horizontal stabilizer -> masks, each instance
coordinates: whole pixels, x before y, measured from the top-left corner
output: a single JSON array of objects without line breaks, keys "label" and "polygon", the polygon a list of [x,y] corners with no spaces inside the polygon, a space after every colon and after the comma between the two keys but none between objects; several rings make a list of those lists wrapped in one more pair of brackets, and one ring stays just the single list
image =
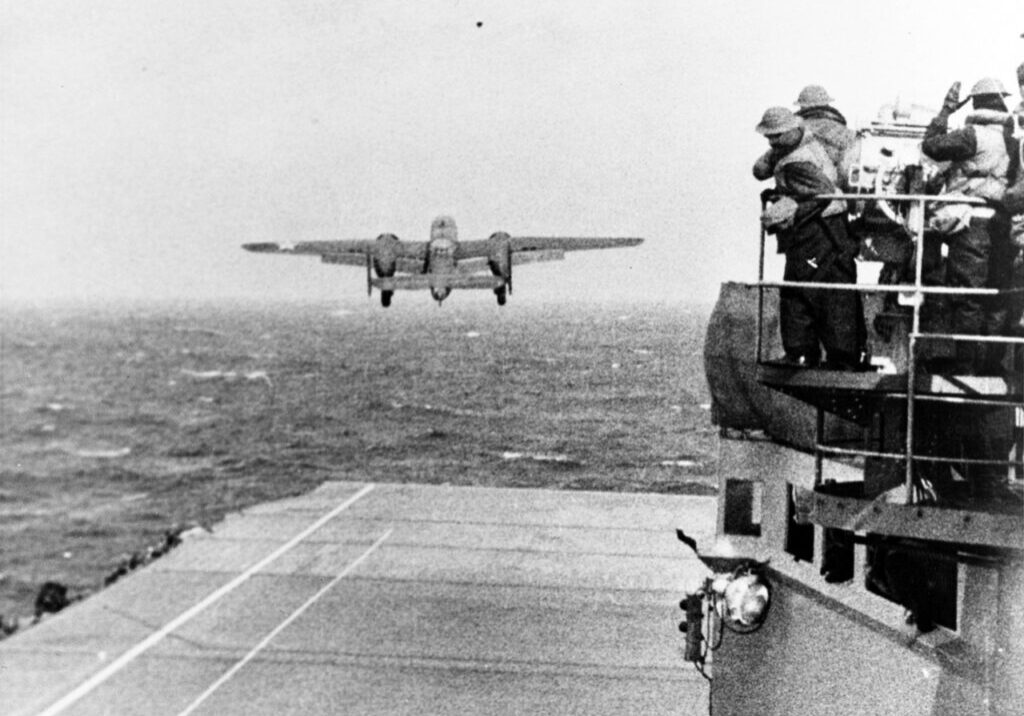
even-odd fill
[{"label": "horizontal stabilizer", "polygon": [[371,278],[370,285],[379,289],[391,291],[398,290],[411,290],[437,288],[484,289],[494,289],[499,288],[505,284],[503,277],[479,275],[475,276],[447,275],[436,275],[424,274],[422,275]]},{"label": "horizontal stabilizer", "polygon": [[324,253],[321,257],[322,263],[358,266],[366,266],[367,262],[367,258],[366,254],[360,253]]},{"label": "horizontal stabilizer", "polygon": [[444,284],[452,288],[475,289],[487,289],[492,290],[505,285],[506,281],[503,277],[495,276],[478,275],[476,276],[468,276],[454,277],[445,280]]},{"label": "horizontal stabilizer", "polygon": [[416,274],[420,274],[424,272],[425,267],[423,259],[417,258],[399,257],[396,261],[395,267],[398,272]]},{"label": "horizontal stabilizer", "polygon": [[431,287],[430,278],[428,275],[414,275],[408,276],[376,277],[370,279],[370,285],[375,288],[382,290],[392,291],[397,290],[408,290],[427,289]]},{"label": "horizontal stabilizer", "polygon": [[559,260],[564,259],[564,251],[551,249],[549,250],[532,250],[519,252],[512,254],[512,264],[516,265],[546,261]]},{"label": "horizontal stabilizer", "polygon": [[460,274],[473,274],[490,270],[490,259],[481,257],[479,258],[474,258],[461,260],[457,265],[457,269]]}]

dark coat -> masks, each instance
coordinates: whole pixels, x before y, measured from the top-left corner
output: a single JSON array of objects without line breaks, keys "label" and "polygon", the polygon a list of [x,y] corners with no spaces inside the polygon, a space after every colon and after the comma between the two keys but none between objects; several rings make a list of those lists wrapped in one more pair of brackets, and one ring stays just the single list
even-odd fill
[{"label": "dark coat", "polygon": [[796,114],[803,118],[806,127],[810,130],[823,146],[836,168],[844,165],[844,156],[853,144],[857,134],[848,127],[845,117],[837,110],[830,106],[816,106],[799,110]]}]

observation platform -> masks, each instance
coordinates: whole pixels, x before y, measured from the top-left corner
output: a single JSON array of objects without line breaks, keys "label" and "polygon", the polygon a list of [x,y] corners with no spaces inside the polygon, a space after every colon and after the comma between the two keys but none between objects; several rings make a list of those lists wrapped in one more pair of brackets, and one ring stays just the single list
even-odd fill
[{"label": "observation platform", "polygon": [[873,499],[833,493],[824,485],[813,491],[794,486],[794,501],[807,507],[806,520],[823,527],[849,531],[945,542],[1020,551],[1024,548],[1024,502],[989,499],[973,499],[969,503],[905,504],[889,501],[886,493]]},{"label": "observation platform", "polygon": [[[967,496],[967,482],[958,483],[963,495],[907,504],[907,489],[902,485],[887,486],[871,475],[882,470],[881,461],[905,471],[905,454],[857,449],[844,449],[829,445],[819,433],[815,450],[823,456],[857,457],[862,471],[861,481],[824,482],[820,465],[813,490],[794,486],[793,500],[802,506],[802,521],[833,529],[1016,551],[1024,549],[1024,496],[1018,484],[997,496]],[[910,397],[921,402],[939,400],[977,407],[998,406],[1011,410],[1022,403],[1021,380],[990,376],[936,374],[918,370],[912,379],[908,373],[857,372],[798,367],[776,362],[758,363],[757,378],[760,383],[817,408],[863,426],[869,426],[890,402],[902,414]],[[877,494],[871,494],[867,488],[869,480]]]},{"label": "observation platform", "polygon": [[[798,367],[778,362],[761,362],[757,368],[757,379],[759,383],[792,396],[804,402],[862,425],[866,424],[884,401],[896,399],[907,400],[910,383],[909,373],[886,373],[874,371],[857,372]],[[973,403],[993,401],[1001,404],[1020,403],[1024,398],[1021,380],[992,376],[952,375],[932,373],[918,370],[914,375],[913,392],[915,396],[937,396],[950,399],[967,398]]]}]

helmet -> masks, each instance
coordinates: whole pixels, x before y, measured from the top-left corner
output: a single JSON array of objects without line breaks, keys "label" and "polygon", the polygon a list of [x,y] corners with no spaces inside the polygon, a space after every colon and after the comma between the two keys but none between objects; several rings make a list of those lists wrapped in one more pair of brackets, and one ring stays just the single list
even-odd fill
[{"label": "helmet", "polygon": [[829,105],[834,100],[822,86],[818,85],[808,85],[801,90],[795,104],[801,108],[806,108]]},{"label": "helmet", "polygon": [[785,107],[771,107],[765,111],[760,123],[755,128],[756,131],[764,136],[781,134],[786,132],[803,126],[803,120]]},{"label": "helmet", "polygon": [[980,95],[999,95],[1003,97],[1009,96],[1002,83],[996,78],[987,77],[981,79],[974,84],[968,96],[972,97]]}]

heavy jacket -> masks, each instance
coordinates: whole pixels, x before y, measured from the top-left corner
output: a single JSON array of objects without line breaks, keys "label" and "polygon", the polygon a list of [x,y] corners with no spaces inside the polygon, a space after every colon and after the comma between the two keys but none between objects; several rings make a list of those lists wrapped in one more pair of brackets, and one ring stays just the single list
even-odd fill
[{"label": "heavy jacket", "polygon": [[[1016,165],[1010,172],[1013,176],[1004,196],[1004,206],[1011,215],[1024,215],[1024,139],[1016,141]],[[1013,165],[1013,157],[1010,164]]]},{"label": "heavy jacket", "polygon": [[1010,163],[1009,146],[1013,140],[1008,130],[1008,114],[989,110],[978,110],[969,115],[962,129],[948,131],[948,115],[941,111],[928,126],[922,144],[923,154],[936,161],[951,161],[947,172],[945,193],[977,197],[1001,203],[1007,187],[1007,180]]},{"label": "heavy jacket", "polygon": [[[837,177],[837,170],[823,146],[811,132],[805,130],[800,143],[786,153],[776,156],[772,172],[778,191],[799,201],[806,200],[815,194],[835,192]],[[826,215],[840,213],[844,207],[840,202],[830,202]]]},{"label": "heavy jacket", "polygon": [[844,157],[856,138],[856,133],[848,127],[845,117],[837,110],[830,106],[817,106],[800,109],[796,114],[803,118],[805,125],[821,143],[832,162],[837,167],[844,167]]},{"label": "heavy jacket", "polygon": [[[787,150],[773,149],[760,157],[753,167],[754,176],[761,180],[775,178],[775,194],[788,197],[798,204],[792,225],[777,230],[778,248],[786,257],[784,280],[790,282],[835,283],[856,283],[856,243],[847,232],[844,202],[835,200],[824,202],[812,199],[815,195],[835,193],[837,170],[822,145],[809,130],[805,129],[798,144]],[[853,366],[858,362],[865,343],[865,328],[859,295],[852,291],[836,291],[787,287],[780,290],[780,330],[784,349],[790,358],[802,357],[814,365],[820,356],[819,344],[824,347],[829,360],[837,365]]]},{"label": "heavy jacket", "polygon": [[[791,149],[783,150],[772,149],[758,159],[753,168],[754,177],[763,180],[774,176],[776,193],[790,198],[797,202],[797,208],[791,228],[782,229],[778,231],[779,251],[785,254],[799,247],[801,252],[820,253],[821,247],[813,248],[807,245],[807,224],[810,217],[817,215],[828,217],[839,215],[845,211],[845,202],[835,200],[826,203],[810,200],[816,195],[836,192],[837,170],[820,143],[811,132],[804,130],[800,142]],[[814,236],[819,232],[811,231]]]}]

